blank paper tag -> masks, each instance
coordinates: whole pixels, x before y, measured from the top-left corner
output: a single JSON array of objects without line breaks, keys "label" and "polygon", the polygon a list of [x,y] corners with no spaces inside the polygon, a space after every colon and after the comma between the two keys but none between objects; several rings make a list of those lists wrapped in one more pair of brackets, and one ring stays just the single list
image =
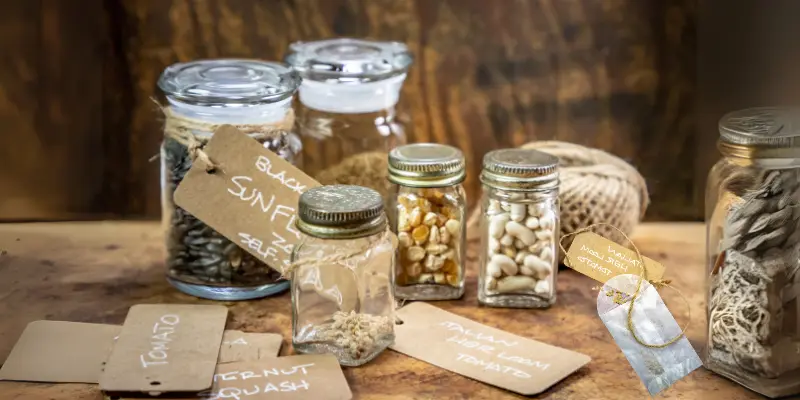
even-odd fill
[{"label": "blank paper tag", "polygon": [[166,392],[170,391],[197,392],[211,388],[227,317],[227,308],[223,306],[191,305],[163,305],[138,305],[131,307],[119,336],[100,379],[100,388],[105,391],[116,392]]},{"label": "blank paper tag", "polygon": [[591,361],[589,356],[511,334],[450,313],[425,303],[413,303],[398,310],[397,315],[404,323],[395,326],[395,342],[391,349],[440,367],[483,382],[525,395],[539,394]]},{"label": "blank paper tag", "polygon": [[102,368],[114,343],[114,339],[120,332],[121,326],[57,321],[34,321],[27,326],[0,370],[0,380],[71,383],[97,383]]},{"label": "blank paper tag", "polygon": [[259,360],[265,358],[274,358],[279,354],[282,344],[282,336],[278,334],[262,333],[249,333],[233,330],[226,330],[223,335],[222,346],[220,349],[218,363],[238,362]]},{"label": "blank paper tag", "polygon": [[301,234],[295,227],[296,210],[300,194],[319,184],[300,170],[232,126],[224,125],[218,129],[203,149],[219,168],[213,173],[208,173],[202,162],[196,162],[179,185],[174,196],[175,203],[271,267],[280,271],[289,264],[292,247],[301,240]]},{"label": "blank paper tag", "polygon": [[[601,283],[605,283],[611,278],[624,274],[640,275],[641,271],[641,262],[638,258],[636,252],[592,232],[585,232],[576,236],[569,249],[565,258],[565,265]],[[642,256],[644,261],[647,274],[647,280],[659,280],[663,277],[665,269],[661,264],[649,258]]]}]

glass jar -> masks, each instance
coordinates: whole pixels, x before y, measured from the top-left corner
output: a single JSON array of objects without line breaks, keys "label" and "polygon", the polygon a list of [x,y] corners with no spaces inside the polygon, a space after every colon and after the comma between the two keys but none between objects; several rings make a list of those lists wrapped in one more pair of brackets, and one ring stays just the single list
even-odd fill
[{"label": "glass jar", "polygon": [[305,172],[323,184],[352,184],[369,187],[376,190],[384,197],[388,194],[388,183],[386,179],[386,156],[393,147],[406,144],[408,117],[396,110],[401,88],[412,59],[407,47],[402,43],[347,39],[334,39],[292,44],[286,60],[303,78],[299,91],[297,110],[297,127],[303,143],[303,164]]},{"label": "glass jar", "polygon": [[389,198],[392,230],[397,233],[399,247],[396,259],[394,294],[397,298],[409,300],[437,300],[458,299],[464,294],[465,256],[465,231],[462,227],[466,211],[466,195],[461,184],[466,177],[464,156],[459,149],[446,145],[423,143],[400,146],[389,153],[389,181],[394,184]]},{"label": "glass jar", "polygon": [[720,135],[718,146],[724,157],[710,171],[706,196],[707,243],[707,343],[703,353],[704,365],[709,369],[762,394],[772,397],[781,397],[800,393],[800,276],[800,206],[800,130],[796,112],[782,108],[758,108],[733,112],[723,117],[719,123]]},{"label": "glass jar", "polygon": [[481,237],[478,298],[480,304],[498,307],[533,308],[543,308],[551,306],[556,301],[557,245],[559,239],[558,158],[542,152],[525,149],[502,149],[487,153],[484,158],[481,179],[483,186]]},{"label": "glass jar", "polygon": [[162,217],[166,232],[168,281],[180,291],[198,297],[219,300],[240,300],[262,297],[287,290],[289,285],[278,273],[175,204],[173,200],[174,192],[192,165],[192,159],[185,140],[173,133],[190,134],[201,145],[208,141],[220,124],[233,124],[291,163],[299,155],[301,144],[299,138],[290,132],[292,115],[291,100],[299,84],[299,76],[284,65],[259,61],[223,59],[219,60],[205,60],[172,65],[164,71],[158,82],[169,104],[164,110],[166,115],[165,138],[161,148]]},{"label": "glass jar", "polygon": [[292,255],[292,340],[295,351],[299,353],[333,353],[344,366],[357,366],[367,363],[394,342],[394,312],[395,304],[391,286],[395,246],[387,227],[387,221],[381,196],[372,189],[348,185],[331,185],[310,189],[300,196],[297,226],[299,230],[307,235],[294,249]]}]

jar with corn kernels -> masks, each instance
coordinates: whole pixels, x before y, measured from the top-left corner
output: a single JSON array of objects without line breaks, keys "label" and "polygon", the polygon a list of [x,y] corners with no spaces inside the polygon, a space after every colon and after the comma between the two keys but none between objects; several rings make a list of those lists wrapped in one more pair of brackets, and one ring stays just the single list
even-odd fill
[{"label": "jar with corn kernels", "polygon": [[465,180],[465,160],[461,151],[451,146],[426,143],[404,145],[391,151],[389,157],[389,180],[394,184],[390,196],[390,207],[393,211],[390,216],[393,230],[398,235],[398,248],[395,273],[394,293],[397,298],[409,300],[436,300],[459,299],[464,293],[465,232],[462,227],[466,210],[466,195],[461,183]]},{"label": "jar with corn kernels", "polygon": [[479,303],[487,306],[525,308],[543,308],[551,306],[556,301],[557,244],[559,239],[558,158],[542,152],[526,149],[501,149],[489,153],[484,157],[481,178],[484,191],[482,202],[481,235],[481,254],[478,295]]}]

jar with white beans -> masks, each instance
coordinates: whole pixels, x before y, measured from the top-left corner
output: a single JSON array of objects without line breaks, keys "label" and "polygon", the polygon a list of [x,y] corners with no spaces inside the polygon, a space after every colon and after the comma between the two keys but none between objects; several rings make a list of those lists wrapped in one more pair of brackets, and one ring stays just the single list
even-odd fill
[{"label": "jar with white beans", "polygon": [[465,235],[462,226],[466,209],[466,196],[461,184],[465,178],[465,160],[462,152],[454,147],[440,144],[420,143],[397,147],[389,153],[388,180],[394,184],[390,199],[392,229],[397,233],[399,243],[395,271],[394,293],[397,298],[408,300],[438,300],[459,299],[464,293],[465,257]]},{"label": "jar with white beans", "polygon": [[479,271],[478,299],[480,304],[497,307],[544,308],[554,304],[556,297],[557,248],[559,229],[558,172],[558,158],[539,151],[524,149],[501,149],[489,153],[484,157],[481,178],[484,191],[482,202],[481,239],[481,259]]}]

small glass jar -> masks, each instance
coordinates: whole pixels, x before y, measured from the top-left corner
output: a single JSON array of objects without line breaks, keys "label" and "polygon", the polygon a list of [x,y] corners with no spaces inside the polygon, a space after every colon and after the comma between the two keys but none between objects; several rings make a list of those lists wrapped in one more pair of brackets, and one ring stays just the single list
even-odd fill
[{"label": "small glass jar", "polygon": [[551,306],[556,301],[557,245],[559,239],[558,158],[536,150],[520,149],[502,149],[487,153],[484,158],[481,179],[483,186],[481,229],[481,254],[478,295],[479,303],[487,306],[525,308],[543,308]]},{"label": "small glass jar", "polygon": [[[287,290],[289,285],[278,273],[175,204],[173,200],[174,192],[192,165],[192,158],[186,144],[171,134],[172,130],[192,134],[201,145],[209,140],[218,126],[224,124],[234,124],[287,161],[294,162],[300,151],[301,143],[298,137],[286,129],[291,129],[291,102],[300,80],[296,73],[281,64],[248,60],[221,59],[217,60],[205,60],[172,65],[164,71],[158,82],[169,104],[164,110],[167,118],[164,141],[161,148],[162,217],[166,232],[168,281],[180,291],[198,297],[219,300],[241,300],[262,297]],[[269,128],[269,132],[259,131],[263,128]]]},{"label": "small glass jar", "polygon": [[395,303],[391,286],[395,246],[387,227],[387,221],[381,196],[372,189],[348,185],[331,185],[310,189],[300,196],[297,228],[307,235],[292,251],[292,301],[292,342],[296,352],[313,354],[326,353],[334,354],[343,366],[358,366],[370,361],[394,342],[394,313]]},{"label": "small glass jar", "polygon": [[409,125],[408,116],[397,109],[401,88],[413,59],[403,43],[348,39],[332,39],[312,42],[293,43],[285,60],[302,76],[297,109],[297,127],[303,142],[303,164],[305,172],[323,184],[352,184],[369,187],[376,190],[384,197],[388,194],[388,183],[386,179],[386,156],[392,148],[406,143]]},{"label": "small glass jar", "polygon": [[399,246],[396,262],[394,293],[397,298],[409,300],[439,300],[458,299],[464,294],[465,256],[465,231],[462,227],[466,211],[466,195],[461,184],[466,177],[464,156],[460,150],[451,146],[436,144],[423,143],[400,146],[389,153],[389,181],[394,184],[389,198],[392,230],[397,233]]},{"label": "small glass jar", "polygon": [[800,114],[795,110],[783,108],[758,108],[738,111],[724,116],[719,123],[720,135],[718,146],[724,157],[710,171],[706,195],[707,249],[707,342],[703,354],[704,366],[770,398],[800,394]]}]

